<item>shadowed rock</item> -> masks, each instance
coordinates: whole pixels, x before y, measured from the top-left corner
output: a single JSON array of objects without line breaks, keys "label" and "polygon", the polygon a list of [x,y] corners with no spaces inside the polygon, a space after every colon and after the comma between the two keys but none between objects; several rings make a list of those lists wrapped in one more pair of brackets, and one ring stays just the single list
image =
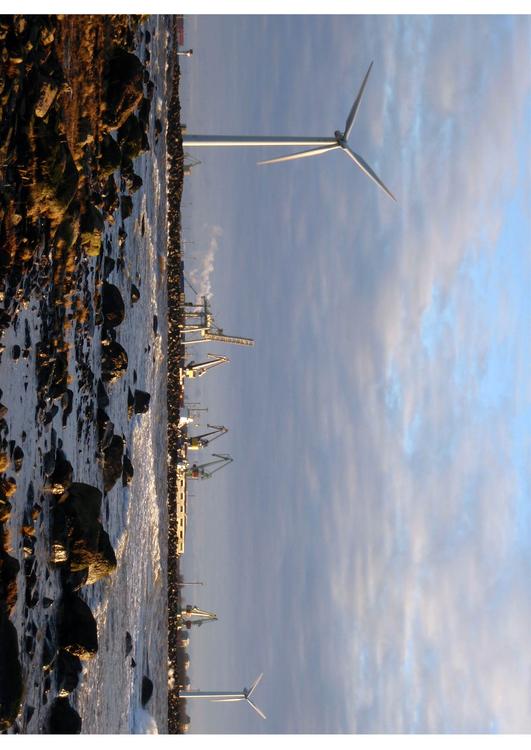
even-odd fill
[{"label": "shadowed rock", "polygon": [[124,439],[120,436],[114,435],[104,452],[103,476],[105,492],[109,492],[115,484],[122,474],[123,466]]},{"label": "shadowed rock", "polygon": [[147,412],[149,408],[150,400],[150,394],[146,392],[139,390],[135,390],[134,395],[134,410],[135,414],[143,414]]},{"label": "shadowed rock", "polygon": [[125,315],[125,307],[122,296],[118,288],[112,284],[104,282],[102,289],[102,311],[105,325],[109,328],[113,328],[119,325],[123,322]]},{"label": "shadowed rock", "polygon": [[102,340],[101,357],[102,381],[112,383],[118,379],[126,372],[128,364],[128,358],[127,353],[121,345],[114,341],[110,341],[106,338],[106,344]]},{"label": "shadowed rock", "polygon": [[148,703],[152,696],[153,690],[153,683],[150,678],[144,675],[142,680],[141,697],[141,703],[142,707],[145,707],[147,703]]},{"label": "shadowed rock", "polygon": [[143,95],[143,66],[138,57],[120,49],[116,49],[109,63],[109,71],[107,83],[105,122],[109,129],[119,128],[139,105]]},{"label": "shadowed rock", "polygon": [[80,240],[81,246],[87,255],[94,257],[99,255],[101,247],[101,239],[104,226],[104,221],[101,213],[94,205],[88,205],[85,212],[82,214],[80,222]]},{"label": "shadowed rock", "polygon": [[96,621],[88,605],[76,594],[70,593],[64,596],[59,608],[59,644],[67,652],[84,660],[92,659],[98,651],[97,630]]},{"label": "shadowed rock", "polygon": [[77,657],[64,650],[60,650],[57,659],[57,682],[59,697],[64,697],[70,694],[77,687],[82,669],[81,660]]},{"label": "shadowed rock", "polygon": [[129,457],[125,452],[123,459],[122,484],[123,487],[130,485],[134,475],[134,469]]},{"label": "shadowed rock", "polygon": [[82,723],[81,718],[77,712],[70,704],[66,697],[62,697],[54,699],[48,717],[48,734],[80,734]]},{"label": "shadowed rock", "polygon": [[5,606],[2,602],[0,606],[0,731],[4,731],[14,723],[19,711],[22,699],[23,688],[21,664],[19,660],[18,639],[16,628],[8,617]]}]

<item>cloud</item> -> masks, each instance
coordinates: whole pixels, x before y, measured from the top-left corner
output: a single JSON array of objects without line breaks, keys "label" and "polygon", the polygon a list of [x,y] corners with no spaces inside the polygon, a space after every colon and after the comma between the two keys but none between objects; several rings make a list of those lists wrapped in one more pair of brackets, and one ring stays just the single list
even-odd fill
[{"label": "cloud", "polygon": [[201,262],[201,267],[198,269],[193,269],[190,273],[190,278],[192,286],[197,289],[197,298],[205,297],[210,300],[212,296],[211,276],[214,270],[214,263],[216,254],[219,248],[219,241],[223,234],[222,227],[215,225],[210,228],[209,235],[209,243],[205,254]]}]

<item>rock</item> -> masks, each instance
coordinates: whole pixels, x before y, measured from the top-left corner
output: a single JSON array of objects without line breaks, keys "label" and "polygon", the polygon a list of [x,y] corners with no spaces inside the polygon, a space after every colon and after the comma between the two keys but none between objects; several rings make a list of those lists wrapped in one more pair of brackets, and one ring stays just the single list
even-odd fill
[{"label": "rock", "polygon": [[102,341],[101,365],[102,375],[102,381],[111,383],[122,377],[127,369],[128,363],[127,353],[123,347],[116,342],[111,341],[104,345]]},{"label": "rock", "polygon": [[100,524],[97,548],[96,550],[89,549],[85,541],[81,539],[75,542],[72,548],[70,568],[75,572],[79,570],[87,569],[87,575],[83,585],[90,585],[104,577],[108,576],[116,569],[117,563],[116,557],[108,535],[103,529]]},{"label": "rock", "polygon": [[95,257],[99,255],[101,247],[101,239],[104,226],[104,221],[101,212],[94,206],[89,204],[86,209],[85,213],[81,214],[80,225],[80,239],[81,247],[88,256]]},{"label": "rock", "polygon": [[39,118],[44,118],[55,100],[59,91],[59,84],[51,78],[43,76],[40,81],[39,94],[36,106],[34,112],[35,116]]},{"label": "rock", "polygon": [[125,645],[125,656],[127,657],[132,650],[133,647],[132,638],[131,634],[127,631],[126,630]]},{"label": "rock", "polygon": [[103,451],[109,444],[114,434],[114,424],[110,419],[107,413],[102,409],[98,407],[97,412],[98,442],[99,449]]},{"label": "rock", "polygon": [[63,406],[62,423],[63,427],[66,427],[67,422],[68,418],[72,411],[73,405],[73,391],[70,389],[66,389],[66,390],[62,397],[62,408]]},{"label": "rock", "polygon": [[141,698],[141,704],[144,708],[151,698],[153,691],[153,682],[145,674],[142,679]]},{"label": "rock", "polygon": [[64,508],[60,505],[56,505],[52,511],[51,547],[50,558],[50,562],[56,565],[64,564],[68,559],[69,555],[69,538],[67,518]]},{"label": "rock", "polygon": [[44,640],[41,661],[41,665],[43,672],[47,673],[51,671],[56,656],[57,650],[53,645],[50,639],[46,638]]},{"label": "rock", "polygon": [[0,548],[0,608],[5,607],[8,616],[13,612],[17,599],[17,576],[20,570],[20,564],[16,558],[11,556],[4,548]]},{"label": "rock", "polygon": [[134,410],[135,414],[143,414],[147,412],[149,408],[150,400],[150,394],[146,392],[139,390],[135,390],[134,395]]},{"label": "rock", "polygon": [[134,304],[140,299],[140,292],[138,288],[135,284],[131,284],[131,293],[130,297],[131,299],[131,303]]},{"label": "rock", "polygon": [[20,357],[21,351],[21,347],[18,345],[14,345],[12,349],[12,357],[15,361],[19,359]]},{"label": "rock", "polygon": [[122,486],[126,486],[130,485],[134,475],[134,469],[129,457],[126,452],[123,458],[122,482]]},{"label": "rock", "polygon": [[55,469],[55,451],[56,450],[52,449],[46,453],[43,458],[43,469],[45,476],[49,477],[53,473]]},{"label": "rock", "polygon": [[114,285],[104,281],[102,289],[102,310],[105,326],[109,328],[115,328],[123,322],[125,315],[125,307],[122,296],[119,289]]},{"label": "rock", "polygon": [[10,460],[8,455],[4,452],[0,452],[0,472],[6,472],[10,465]]},{"label": "rock", "polygon": [[44,608],[48,608],[53,604],[54,600],[47,597],[43,597],[42,602],[43,609]]},{"label": "rock", "polygon": [[82,724],[81,717],[71,705],[66,697],[60,697],[55,699],[51,706],[48,716],[48,734],[80,734]]},{"label": "rock", "polygon": [[64,596],[59,609],[59,641],[62,648],[69,653],[79,657],[82,661],[93,658],[98,651],[97,632],[97,624],[89,606],[76,594],[70,593]]},{"label": "rock", "polygon": [[66,458],[65,454],[62,450],[58,450],[56,454],[54,470],[49,477],[45,485],[45,490],[54,494],[63,494],[70,486],[72,482],[73,468],[71,464]]},{"label": "rock", "polygon": [[103,277],[106,280],[110,274],[111,274],[115,267],[115,261],[110,255],[106,255],[104,259]]},{"label": "rock", "polygon": [[60,650],[57,659],[57,684],[60,697],[64,697],[73,692],[77,686],[79,681],[79,677],[82,670],[82,665],[79,657],[75,656],[64,650]]},{"label": "rock", "polygon": [[0,404],[0,418],[3,419],[6,415],[8,411],[8,407],[3,404]]},{"label": "rock", "polygon": [[121,126],[139,105],[143,95],[143,66],[138,57],[117,47],[110,60],[109,65],[107,81],[105,121],[107,127],[112,130]]},{"label": "rock", "polygon": [[[146,145],[145,130],[138,117],[132,114],[120,128],[118,132],[118,140],[124,156],[131,160],[137,157],[142,153],[149,149],[149,142]],[[147,101],[149,106],[149,100],[145,99],[142,101]]]},{"label": "rock", "polygon": [[23,692],[22,670],[19,659],[18,638],[16,629],[13,623],[9,620],[5,605],[0,602],[0,732],[8,729],[15,721],[21,705]]},{"label": "rock", "polygon": [[123,464],[124,439],[120,436],[114,434],[108,446],[104,451],[103,477],[104,483],[104,491],[109,492],[115,484],[122,474]]},{"label": "rock", "polygon": [[120,201],[120,209],[123,221],[130,216],[132,212],[133,206],[132,200],[130,196],[121,196]]},{"label": "rock", "polygon": [[18,446],[16,446],[13,453],[14,470],[17,474],[21,470],[23,462],[24,457],[24,453],[22,449]]},{"label": "rock", "polygon": [[99,379],[97,385],[97,407],[104,409],[108,407],[110,402],[106,391],[103,383],[101,379]]},{"label": "rock", "polygon": [[79,210],[78,206],[74,211],[71,206],[69,210],[69,215],[65,217],[58,227],[53,238],[53,244],[58,253],[64,254],[74,245],[78,238],[80,225],[79,216]]},{"label": "rock", "polygon": [[106,134],[101,141],[99,166],[102,176],[106,176],[111,174],[120,167],[122,157],[122,153],[118,142],[108,134]]}]

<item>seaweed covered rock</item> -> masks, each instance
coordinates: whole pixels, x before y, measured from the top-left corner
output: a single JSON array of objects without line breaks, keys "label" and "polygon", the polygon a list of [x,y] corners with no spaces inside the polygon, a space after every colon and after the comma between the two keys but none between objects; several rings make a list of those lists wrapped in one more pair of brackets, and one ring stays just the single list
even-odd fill
[{"label": "seaweed covered rock", "polygon": [[23,690],[22,671],[19,657],[18,640],[16,628],[9,619],[5,605],[1,603],[0,608],[0,732],[8,729],[14,722],[19,712],[22,699]]},{"label": "seaweed covered rock", "polygon": [[105,326],[112,328],[116,327],[123,322],[125,315],[125,305],[120,290],[114,285],[104,281],[102,289],[102,310]]},{"label": "seaweed covered rock", "polygon": [[118,379],[126,372],[128,364],[128,358],[127,353],[121,345],[114,341],[110,341],[106,339],[104,344],[102,340],[101,355],[101,359],[102,381],[112,383]]},{"label": "seaweed covered rock", "polygon": [[97,628],[96,621],[89,606],[75,593],[67,593],[63,598],[59,607],[59,645],[67,652],[77,657],[83,661],[93,658],[98,651]]},{"label": "seaweed covered rock", "polygon": [[109,62],[106,97],[106,110],[104,114],[104,121],[109,130],[120,128],[139,105],[143,97],[143,65],[137,56],[122,49],[116,48]]},{"label": "seaweed covered rock", "polygon": [[53,734],[80,734],[82,724],[81,717],[71,705],[66,697],[62,697],[54,699],[48,717],[48,733]]}]

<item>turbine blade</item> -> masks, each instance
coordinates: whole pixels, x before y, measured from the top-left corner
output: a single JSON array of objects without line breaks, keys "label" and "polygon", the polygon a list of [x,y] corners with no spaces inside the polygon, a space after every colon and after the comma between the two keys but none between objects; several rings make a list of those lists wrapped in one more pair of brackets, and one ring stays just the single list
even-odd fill
[{"label": "turbine blade", "polygon": [[257,162],[260,165],[276,163],[308,157],[324,153],[338,148],[338,145],[327,145],[324,146],[284,156]]},{"label": "turbine blade", "polygon": [[261,680],[263,676],[263,673],[261,673],[254,682],[251,686],[247,693],[247,697],[250,697],[257,686]]},{"label": "turbine blade", "polygon": [[346,123],[344,136],[345,140],[348,140],[351,131],[356,117],[363,94],[365,86],[367,82],[373,63],[371,62],[360,89],[349,114]]},{"label": "turbine blade", "polygon": [[227,698],[212,698],[211,701],[214,702],[237,702],[245,699],[245,696],[242,695],[241,697]]},{"label": "turbine blade", "polygon": [[396,202],[396,198],[394,196],[372,169],[359,155],[355,153],[348,147],[344,147],[343,149],[360,169],[366,174],[390,197]]},{"label": "turbine blade", "polygon": [[267,718],[265,714],[248,698],[246,699],[250,706],[264,719],[266,719]]}]

